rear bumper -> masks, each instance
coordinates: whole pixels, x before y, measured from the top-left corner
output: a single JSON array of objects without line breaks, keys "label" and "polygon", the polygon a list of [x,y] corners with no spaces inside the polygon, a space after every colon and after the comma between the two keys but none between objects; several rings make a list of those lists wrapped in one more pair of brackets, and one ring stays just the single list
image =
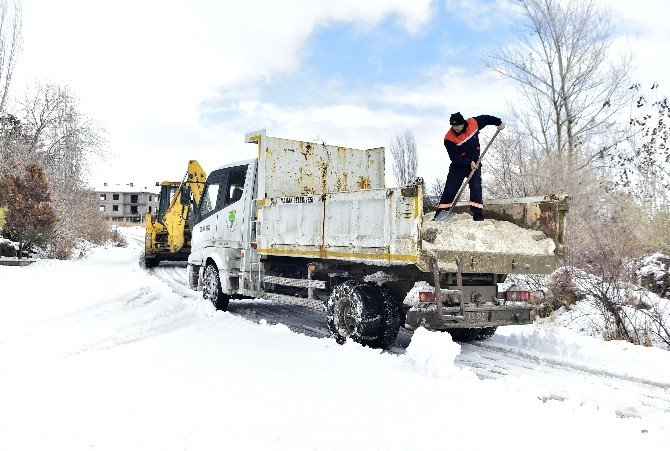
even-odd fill
[{"label": "rear bumper", "polygon": [[411,308],[407,313],[405,327],[411,330],[421,327],[436,330],[445,330],[453,328],[473,328],[494,327],[508,325],[519,325],[531,323],[534,316],[533,307],[519,306],[486,306],[474,307],[465,306],[462,316],[459,307],[451,308],[447,307],[443,308],[443,314],[441,319],[435,310]]}]

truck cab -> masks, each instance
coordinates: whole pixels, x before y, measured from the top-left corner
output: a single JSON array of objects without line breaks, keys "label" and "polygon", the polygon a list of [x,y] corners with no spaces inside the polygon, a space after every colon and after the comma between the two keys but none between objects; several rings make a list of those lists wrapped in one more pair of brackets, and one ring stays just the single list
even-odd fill
[{"label": "truck cab", "polygon": [[[189,280],[193,288],[204,289],[204,296],[219,307],[224,308],[230,296],[238,294],[244,256],[252,252],[251,241],[257,161],[253,159],[228,164],[213,171],[208,176],[200,203],[195,207],[195,222],[192,235],[191,250],[188,260]],[[216,268],[221,293],[216,293],[213,300],[211,287],[202,285],[205,271],[208,266]],[[215,276],[211,268],[209,278]]]}]

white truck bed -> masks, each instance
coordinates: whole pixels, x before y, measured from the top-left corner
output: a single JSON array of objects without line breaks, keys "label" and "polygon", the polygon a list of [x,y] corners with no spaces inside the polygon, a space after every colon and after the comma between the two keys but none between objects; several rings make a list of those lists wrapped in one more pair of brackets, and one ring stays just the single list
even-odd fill
[{"label": "white truck bed", "polygon": [[465,273],[548,273],[554,270],[563,251],[564,219],[563,198],[552,197],[519,199],[487,202],[487,212],[521,226],[542,231],[556,242],[556,253],[549,255],[525,255],[518,253],[467,252],[445,249],[438,252],[422,250],[423,184],[419,179],[413,186],[401,188],[384,188],[384,149],[362,150],[268,137],[261,131],[247,134],[247,142],[257,142],[259,146],[259,163],[256,236],[258,254],[362,262],[375,265],[416,265],[423,271],[429,272],[435,258],[441,271],[456,271],[459,260]]}]

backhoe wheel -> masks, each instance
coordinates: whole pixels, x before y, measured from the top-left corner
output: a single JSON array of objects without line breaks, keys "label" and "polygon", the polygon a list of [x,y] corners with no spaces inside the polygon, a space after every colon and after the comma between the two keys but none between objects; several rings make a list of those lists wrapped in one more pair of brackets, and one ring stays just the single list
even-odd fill
[{"label": "backhoe wheel", "polygon": [[222,293],[218,268],[214,264],[210,263],[206,267],[203,276],[203,298],[210,302],[219,310],[227,310],[230,297]]},{"label": "backhoe wheel", "polygon": [[335,287],[327,302],[327,321],[329,330],[338,343],[344,343],[348,337],[365,346],[376,347],[381,347],[382,321],[382,301],[380,291],[374,286],[354,281],[347,281]]},{"label": "backhoe wheel", "polygon": [[153,257],[149,257],[144,254],[143,253],[140,257],[140,266],[148,269],[156,267],[160,264],[158,258]]},{"label": "backhoe wheel", "polygon": [[488,339],[494,335],[497,329],[497,327],[484,327],[486,328],[482,328],[477,339],[480,340]]},{"label": "backhoe wheel", "polygon": [[453,341],[462,342],[470,342],[476,340],[479,336],[482,328],[458,328],[456,329],[448,329],[449,334],[452,336]]}]

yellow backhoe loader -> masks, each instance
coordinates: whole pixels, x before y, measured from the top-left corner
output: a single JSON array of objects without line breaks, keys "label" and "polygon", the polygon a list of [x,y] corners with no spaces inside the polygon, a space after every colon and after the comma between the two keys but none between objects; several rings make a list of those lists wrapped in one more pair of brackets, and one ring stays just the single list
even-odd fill
[{"label": "yellow backhoe loader", "polygon": [[155,214],[147,213],[146,220],[145,251],[141,263],[148,268],[155,267],[162,261],[187,261],[190,252],[191,240],[191,230],[189,216],[192,212],[191,200],[199,204],[204,189],[206,178],[205,172],[197,161],[190,160],[188,166],[186,174],[181,182],[164,181],[156,184],[161,188],[158,208]]}]

